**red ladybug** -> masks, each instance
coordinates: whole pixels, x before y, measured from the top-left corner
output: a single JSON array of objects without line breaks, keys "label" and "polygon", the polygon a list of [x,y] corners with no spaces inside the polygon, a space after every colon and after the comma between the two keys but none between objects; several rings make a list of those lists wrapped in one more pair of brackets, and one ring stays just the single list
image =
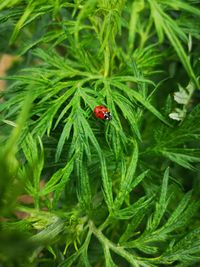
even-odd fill
[{"label": "red ladybug", "polygon": [[99,106],[97,106],[94,108],[94,112],[96,117],[101,119],[102,120],[111,120],[112,118],[112,116],[107,108],[101,105]]}]

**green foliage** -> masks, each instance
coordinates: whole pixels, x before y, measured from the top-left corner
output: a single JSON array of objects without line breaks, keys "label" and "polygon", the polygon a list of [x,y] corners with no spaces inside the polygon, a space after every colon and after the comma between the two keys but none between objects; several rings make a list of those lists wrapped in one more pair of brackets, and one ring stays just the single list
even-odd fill
[{"label": "green foliage", "polygon": [[[137,267],[166,266],[198,266],[200,262],[199,199],[200,133],[199,74],[199,1],[183,0],[166,1],[160,0],[83,0],[65,1],[61,0],[41,1],[4,0],[0,2],[0,46],[2,52],[18,55],[22,58],[10,71],[7,76],[1,77],[7,84],[7,88],[1,91],[0,113],[1,140],[0,159],[0,238],[0,266],[32,266],[36,267],[55,266],[63,267],[74,266],[133,266]],[[105,105],[113,115],[111,121],[97,119],[92,112],[97,105]]]}]

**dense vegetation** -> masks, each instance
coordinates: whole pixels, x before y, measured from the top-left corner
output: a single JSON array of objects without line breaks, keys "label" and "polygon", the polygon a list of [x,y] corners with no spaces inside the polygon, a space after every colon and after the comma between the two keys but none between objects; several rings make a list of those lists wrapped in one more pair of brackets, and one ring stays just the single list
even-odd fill
[{"label": "dense vegetation", "polygon": [[[200,218],[199,214],[200,172],[200,111],[199,76],[200,4],[198,0],[50,0],[0,0],[0,50],[2,54],[18,55],[18,59],[4,78],[8,87],[1,92],[0,112],[0,215],[0,266],[9,267],[83,266],[108,267],[194,266],[200,266]],[[94,107],[102,104],[112,112],[112,120],[106,121],[96,118],[93,113]]]}]

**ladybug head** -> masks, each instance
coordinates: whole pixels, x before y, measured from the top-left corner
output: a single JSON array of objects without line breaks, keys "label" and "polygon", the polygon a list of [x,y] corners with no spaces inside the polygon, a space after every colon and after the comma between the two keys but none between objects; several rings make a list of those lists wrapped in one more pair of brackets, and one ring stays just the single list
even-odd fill
[{"label": "ladybug head", "polygon": [[110,112],[105,112],[104,115],[104,119],[107,120],[112,120],[112,114],[111,116]]}]

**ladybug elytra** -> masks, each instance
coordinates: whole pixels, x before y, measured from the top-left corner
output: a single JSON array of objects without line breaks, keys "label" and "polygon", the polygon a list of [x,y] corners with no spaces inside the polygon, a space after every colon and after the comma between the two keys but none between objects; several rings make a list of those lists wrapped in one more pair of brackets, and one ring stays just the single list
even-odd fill
[{"label": "ladybug elytra", "polygon": [[96,106],[94,109],[95,116],[100,119],[103,120],[111,120],[112,118],[112,116],[107,108],[101,105],[100,106]]}]

